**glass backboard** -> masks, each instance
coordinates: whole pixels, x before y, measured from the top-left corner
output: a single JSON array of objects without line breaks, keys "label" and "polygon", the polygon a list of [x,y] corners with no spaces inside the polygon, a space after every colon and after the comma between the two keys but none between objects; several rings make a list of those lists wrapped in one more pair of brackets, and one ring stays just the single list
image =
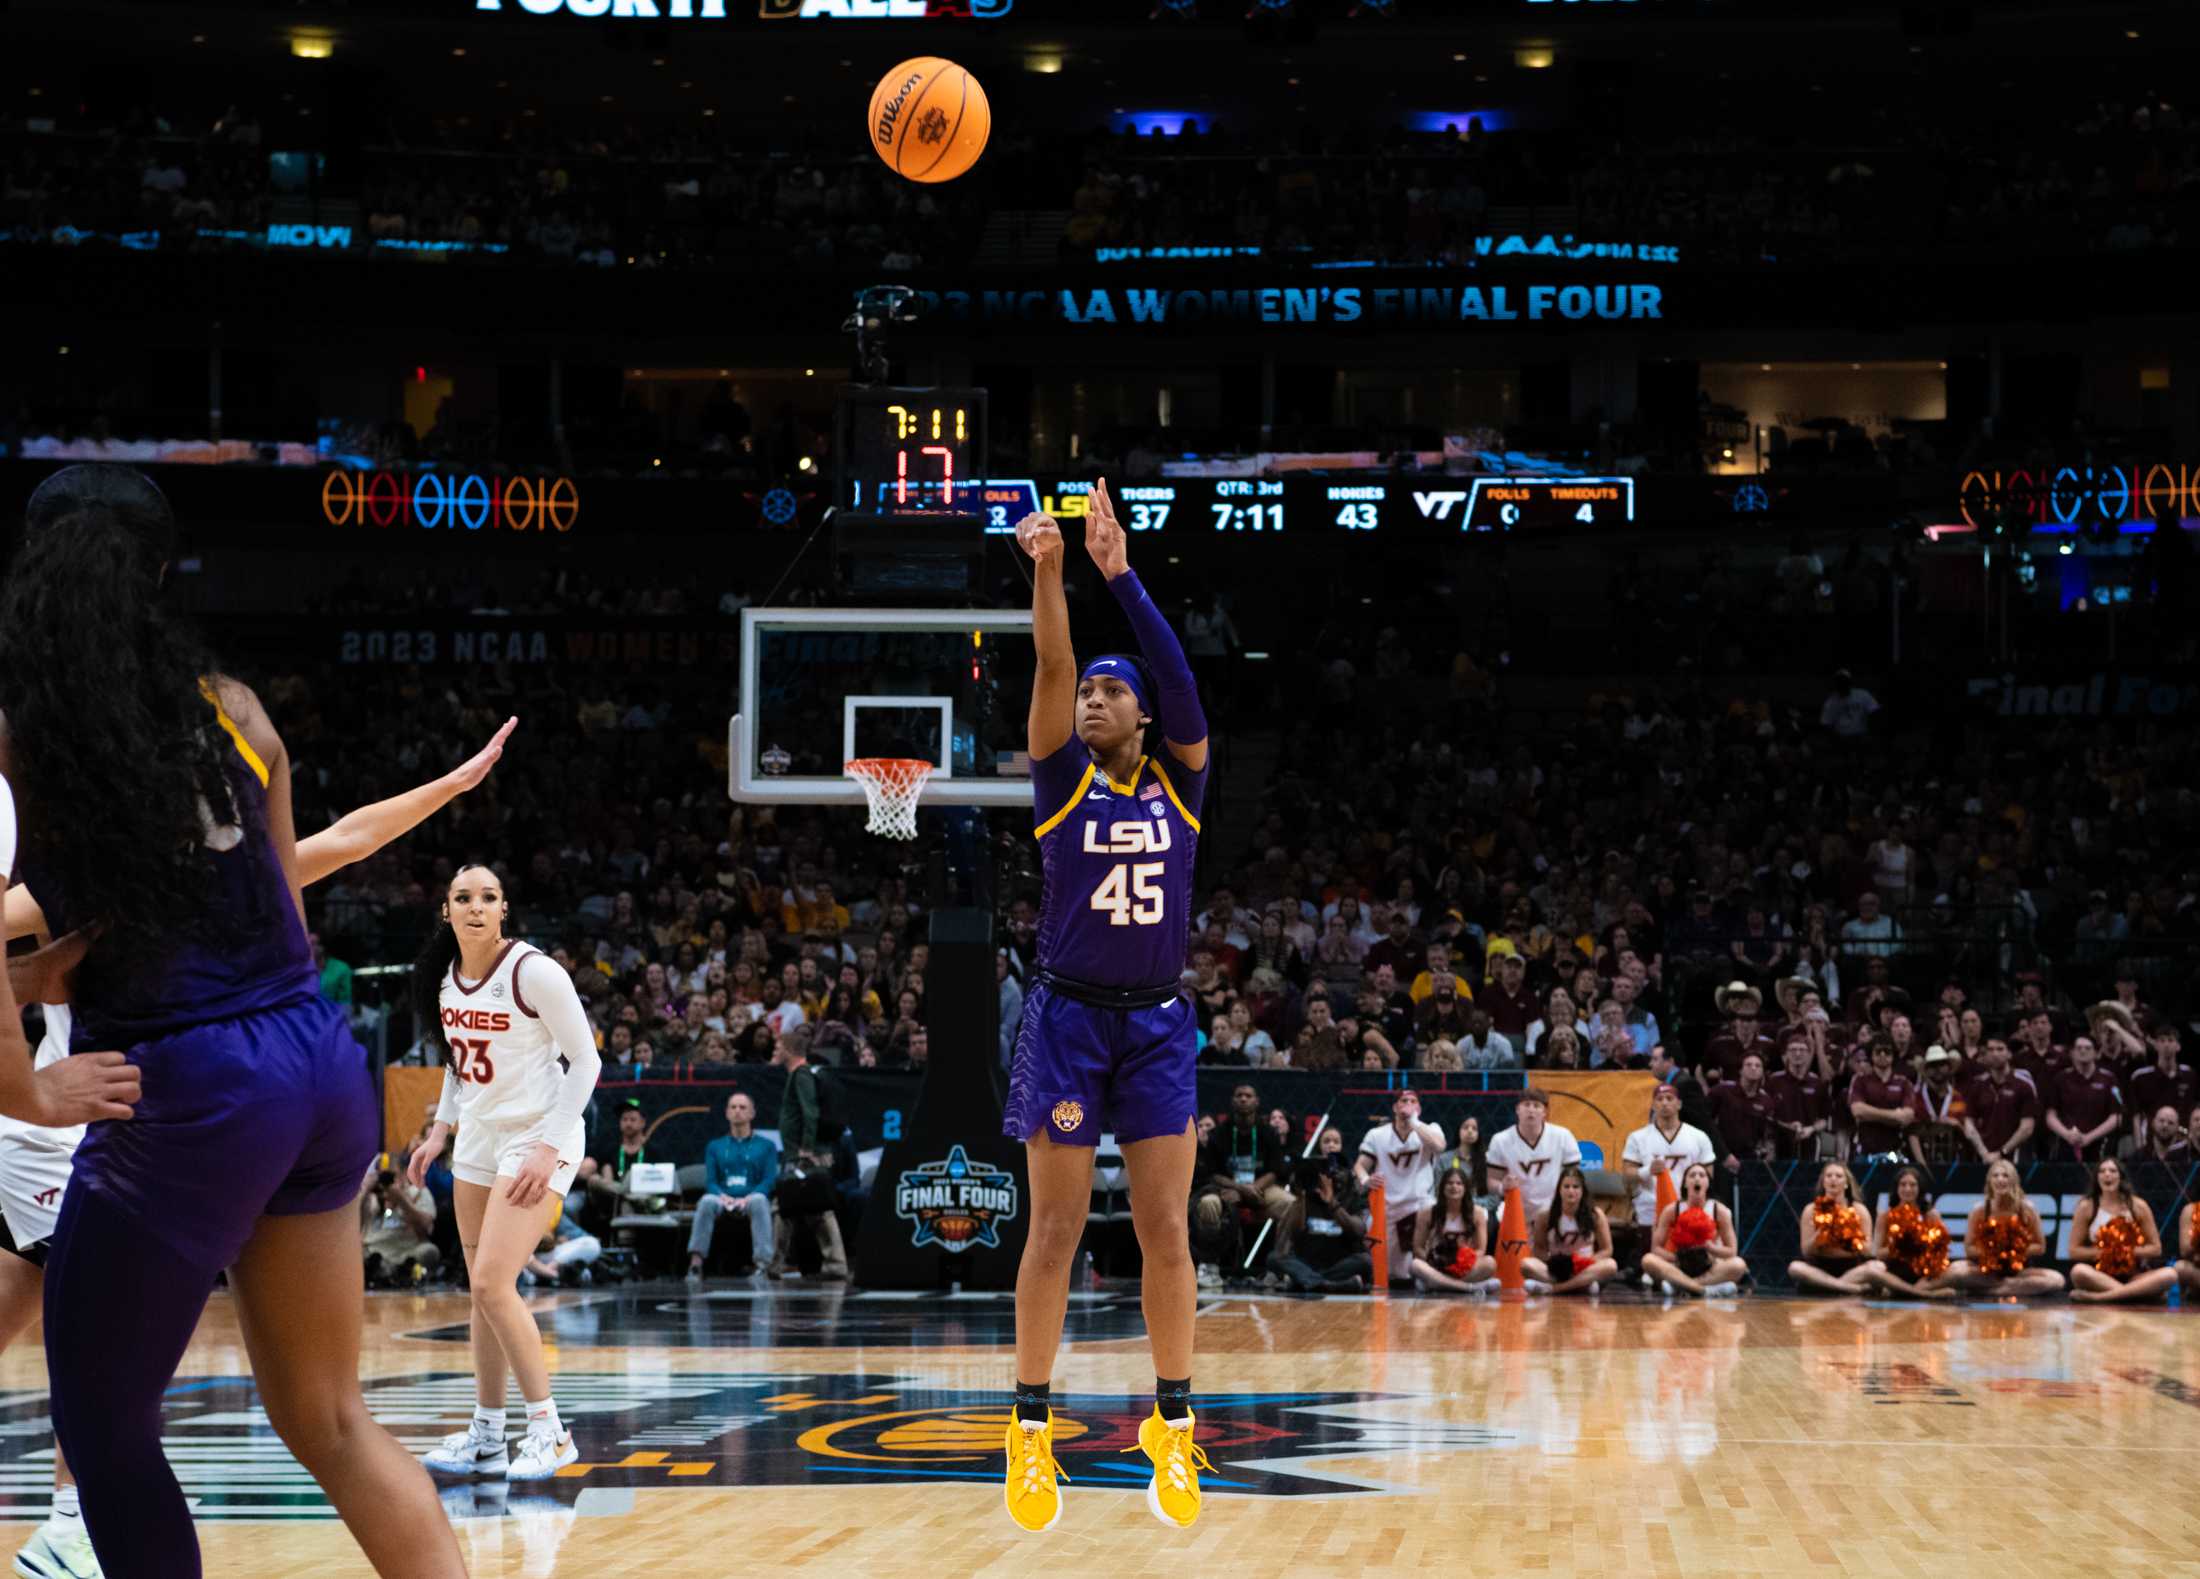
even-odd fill
[{"label": "glass backboard", "polygon": [[1031,794],[1025,740],[1035,659],[1029,610],[748,608],[742,612],[740,708],[729,724],[729,795],[747,803],[863,803],[863,789],[842,770],[846,760],[861,757],[921,757],[935,764],[920,803],[1029,807]]}]

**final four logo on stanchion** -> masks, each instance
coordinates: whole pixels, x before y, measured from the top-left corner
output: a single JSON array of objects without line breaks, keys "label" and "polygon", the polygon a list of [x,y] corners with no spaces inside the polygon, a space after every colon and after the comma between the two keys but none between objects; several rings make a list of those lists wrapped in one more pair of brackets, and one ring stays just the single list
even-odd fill
[{"label": "final four logo on stanchion", "polygon": [[1000,1223],[1015,1217],[1019,1203],[1018,1184],[1011,1173],[968,1158],[964,1148],[956,1144],[945,1159],[903,1171],[896,1193],[896,1215],[912,1224],[912,1247],[935,1244],[952,1253],[1000,1246]]}]

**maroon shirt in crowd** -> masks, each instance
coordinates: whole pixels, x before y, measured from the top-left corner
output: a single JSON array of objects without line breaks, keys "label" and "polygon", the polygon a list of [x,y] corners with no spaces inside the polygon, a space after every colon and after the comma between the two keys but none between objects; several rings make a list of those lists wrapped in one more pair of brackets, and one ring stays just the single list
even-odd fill
[{"label": "maroon shirt in crowd", "polygon": [[[1881,1080],[1873,1070],[1866,1070],[1854,1076],[1849,1085],[1846,1101],[1852,1104],[1860,1102],[1881,1110],[1915,1108],[1913,1082],[1898,1073]],[[1856,1123],[1856,1151],[1869,1156],[1889,1152],[1899,1147],[1902,1130],[1884,1122],[1863,1120]]]},{"label": "maroon shirt in crowd", "polygon": [[1723,1081],[1711,1090],[1710,1096],[1721,1142],[1727,1154],[1746,1160],[1755,1158],[1762,1143],[1776,1138],[1777,1104],[1767,1082],[1761,1079],[1755,1092],[1745,1091],[1738,1079]]},{"label": "maroon shirt in crowd", "polygon": [[[1775,1118],[1782,1123],[1814,1124],[1832,1115],[1828,1083],[1815,1073],[1806,1071],[1800,1078],[1792,1076],[1783,1068],[1766,1078],[1765,1087],[1772,1097]],[[1801,1154],[1801,1146],[1790,1132],[1778,1130],[1775,1136],[1778,1156],[1791,1159]]]},{"label": "maroon shirt in crowd", "polygon": [[2163,1106],[2172,1106],[2182,1115],[2188,1114],[2200,1099],[2200,1081],[2191,1065],[2179,1062],[2174,1074],[2165,1074],[2156,1062],[2151,1061],[2131,1074],[2128,1081],[2131,1111],[2149,1118]]},{"label": "maroon shirt in crowd", "polygon": [[2122,1116],[2124,1105],[2115,1077],[2106,1069],[2097,1065],[2089,1076],[2081,1074],[2073,1067],[2064,1068],[2057,1081],[2050,1106],[2065,1125],[2081,1132],[2090,1131],[2112,1115]]},{"label": "maroon shirt in crowd", "polygon": [[1714,1072],[1721,1082],[1738,1080],[1744,1055],[1753,1051],[1759,1054],[1768,1070],[1780,1063],[1776,1046],[1770,1037],[1755,1028],[1745,1034],[1738,1031],[1738,1022],[1729,1022],[1728,1027],[1710,1038],[1705,1048],[1704,1063],[1707,1072]]},{"label": "maroon shirt in crowd", "polygon": [[1981,1075],[1966,1088],[1964,1100],[1969,1117],[1984,1144],[1991,1150],[1999,1151],[2013,1137],[2024,1117],[2033,1119],[2036,1133],[2040,1126],[2041,1110],[2036,1090],[2031,1080],[2018,1070],[2010,1069],[1999,1082],[1990,1074]]},{"label": "maroon shirt in crowd", "polygon": [[1493,1029],[1506,1036],[1525,1059],[1532,1051],[1522,1043],[1527,1027],[1540,1016],[1540,1006],[1535,995],[1524,987],[1508,993],[1500,981],[1492,981],[1478,989],[1474,1002],[1489,1014]]}]

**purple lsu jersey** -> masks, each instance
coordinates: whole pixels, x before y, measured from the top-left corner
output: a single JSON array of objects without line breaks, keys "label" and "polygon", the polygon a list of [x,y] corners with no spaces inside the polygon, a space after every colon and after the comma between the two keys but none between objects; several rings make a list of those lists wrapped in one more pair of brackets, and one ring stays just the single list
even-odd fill
[{"label": "purple lsu jersey", "polygon": [[1074,735],[1061,749],[1031,766],[1044,880],[1037,940],[1037,964],[1063,977],[1100,986],[1134,988],[1173,986],[1182,977],[1192,916],[1192,876],[1206,771],[1193,772],[1172,756],[1142,757],[1128,784],[1112,782]]},{"label": "purple lsu jersey", "polygon": [[[211,1022],[314,1002],[319,983],[308,940],[270,837],[267,818],[268,768],[209,692],[209,700],[234,749],[223,757],[233,823],[207,808],[204,814],[219,910],[239,924],[237,941],[222,943],[181,935],[157,955],[138,954],[94,945],[74,979],[75,1047],[123,1047]],[[20,880],[37,898],[55,936],[96,919],[74,913],[72,898],[32,845],[25,849]]]}]

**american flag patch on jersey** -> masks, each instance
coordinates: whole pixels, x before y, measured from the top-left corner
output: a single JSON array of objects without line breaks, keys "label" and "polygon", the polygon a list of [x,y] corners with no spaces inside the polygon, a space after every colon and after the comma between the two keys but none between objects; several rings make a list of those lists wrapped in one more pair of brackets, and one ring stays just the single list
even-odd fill
[{"label": "american flag patch on jersey", "polygon": [[1151,800],[1159,797],[1163,792],[1161,786],[1157,783],[1149,783],[1139,793],[1139,799],[1144,800]]}]

